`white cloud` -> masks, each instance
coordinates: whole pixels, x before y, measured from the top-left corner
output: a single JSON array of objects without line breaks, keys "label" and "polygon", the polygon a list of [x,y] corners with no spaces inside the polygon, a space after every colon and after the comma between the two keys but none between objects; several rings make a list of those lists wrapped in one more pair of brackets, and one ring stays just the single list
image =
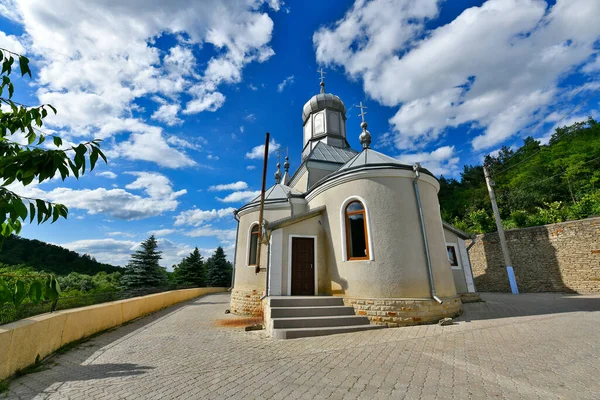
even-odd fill
[{"label": "white cloud", "polygon": [[243,127],[245,126],[240,126],[239,129],[240,133],[244,133],[245,128]]},{"label": "white cloud", "polygon": [[[152,161],[168,167],[182,167],[195,165],[185,154],[168,146],[153,127],[147,126],[143,132],[129,130],[130,126],[107,132],[104,127],[122,120],[133,120],[144,123],[134,114],[141,110],[137,100],[161,96],[170,100],[158,103],[157,109],[148,110],[154,120],[173,126],[180,124],[179,112],[186,114],[216,110],[224,104],[225,97],[219,90],[220,85],[241,83],[243,67],[252,62],[263,62],[275,53],[269,46],[274,25],[261,0],[218,0],[144,3],[124,2],[116,6],[110,0],[98,0],[93,6],[74,0],[62,0],[60,5],[40,0],[13,2],[0,6],[0,13],[22,25],[23,35],[16,37],[0,33],[0,43],[17,51],[25,50],[19,43],[27,43],[28,53],[35,57],[37,64],[37,95],[40,102],[53,104],[60,112],[45,119],[47,126],[60,128],[63,136],[90,139],[98,134],[133,133],[126,144],[118,142],[113,156]],[[156,38],[171,34],[178,42],[165,51],[156,46]],[[193,96],[181,111],[177,98],[184,93]],[[206,53],[210,57],[204,66],[197,63],[195,52]],[[141,158],[136,158],[132,144],[142,148]],[[158,143],[159,150],[153,151],[147,147],[148,143]],[[268,1],[272,10],[280,9],[278,3]]]},{"label": "white cloud", "polygon": [[294,83],[294,75],[291,75],[286,78],[280,83],[278,84],[277,91],[281,93],[285,88],[285,87]]},{"label": "white cloud", "polygon": [[219,160],[219,157],[211,154],[208,154],[207,157],[207,159],[212,160]]},{"label": "white cloud", "polygon": [[106,235],[111,236],[121,236],[131,238],[135,237],[136,235],[132,233],[128,232],[112,231],[114,232],[107,232]]},{"label": "white cloud", "polygon": [[251,113],[244,116],[244,120],[249,121],[247,122],[252,122],[256,121],[256,117],[255,114]]},{"label": "white cloud", "polygon": [[249,165],[247,166],[246,167],[247,170],[252,170],[256,169],[256,166],[252,165]]},{"label": "white cloud", "polygon": [[[264,145],[259,145],[252,148],[251,152],[246,153],[245,157],[249,159],[262,159],[264,156],[265,149],[265,145],[263,144]],[[280,149],[280,144],[278,143],[273,139],[271,139],[269,143],[269,155],[270,155]]]},{"label": "white cloud", "polygon": [[551,7],[542,0],[489,0],[481,6],[467,9],[452,22],[430,31],[425,29],[426,23],[438,16],[440,1],[376,0],[369,2],[357,0],[345,16],[332,27],[320,28],[313,37],[318,63],[342,65],[353,78],[361,78],[365,92],[383,105],[400,107],[395,116],[389,120],[394,130],[394,143],[398,149],[420,148],[438,139],[446,127],[471,124],[485,131],[470,141],[474,149],[479,150],[497,145],[543,118],[561,91],[558,86],[562,79],[598,51],[594,46],[600,35],[600,26],[595,22],[595,16],[600,14],[600,2],[583,0],[559,0]]},{"label": "white cloud", "polygon": [[228,195],[224,198],[217,198],[219,201],[228,203],[241,202],[247,202],[252,200],[260,195],[260,191],[237,191]]},{"label": "white cloud", "polygon": [[180,149],[189,149],[198,151],[202,150],[203,146],[202,145],[197,143],[193,143],[191,140],[187,140],[180,138],[176,136],[171,136],[167,139],[167,143],[168,143]]},{"label": "white cloud", "polygon": [[179,214],[175,217],[175,226],[186,225],[198,226],[210,220],[232,217],[233,215],[234,208],[228,207],[229,208],[219,209],[205,210],[195,209],[184,211]]},{"label": "white cloud", "polygon": [[21,42],[17,37],[12,35],[8,35],[0,30],[0,47],[19,54],[25,55],[26,51],[25,48]]},{"label": "white cloud", "polygon": [[[82,254],[87,253],[94,257],[99,261],[125,267],[133,253],[140,248],[140,243],[132,240],[118,240],[110,238],[104,239],[88,239],[58,244],[61,246]],[[177,243],[165,238],[157,238],[158,248],[162,253],[162,259],[158,262],[169,270],[172,270],[172,265],[179,263],[186,256],[193,251],[193,247],[186,244]],[[204,257],[210,256],[213,250],[211,249],[199,249]]]},{"label": "white cloud", "polygon": [[180,104],[163,104],[152,114],[151,118],[160,122],[162,122],[170,126],[181,125],[184,121],[176,116],[180,110]]},{"label": "white cloud", "polygon": [[96,173],[97,176],[101,176],[110,179],[116,179],[118,175],[113,172],[109,171],[103,171],[101,172]]},{"label": "white cloud", "polygon": [[460,160],[456,155],[455,148],[454,146],[443,146],[431,152],[409,153],[403,154],[397,157],[401,162],[412,165],[416,162],[420,162],[422,166],[434,174],[438,176],[443,174],[450,175],[457,173],[459,170],[458,164]]},{"label": "white cloud", "polygon": [[227,184],[222,184],[211,186],[207,189],[210,191],[217,191],[236,190],[241,190],[246,189],[248,188],[248,184],[246,182],[242,181],[239,181]]},{"label": "white cloud", "polygon": [[158,230],[152,230],[148,232],[149,235],[153,235],[156,237],[167,236],[171,234],[176,232],[176,230],[174,229],[160,229]]},{"label": "white cloud", "polygon": [[185,235],[192,237],[216,237],[222,241],[226,241],[235,240],[236,230],[234,229],[227,230],[219,229],[214,228],[210,226],[205,226],[186,232]]},{"label": "white cloud", "polygon": [[9,185],[9,189],[23,196],[38,198],[63,204],[72,209],[81,209],[86,210],[88,214],[102,214],[112,218],[128,220],[136,220],[160,215],[165,212],[175,210],[179,203],[177,198],[188,192],[184,189],[174,193],[171,183],[166,176],[158,173],[142,172],[130,172],[137,177],[134,181],[126,186],[127,189],[144,191],[145,197],[122,189],[107,189],[103,188],[74,190],[70,188],[60,187],[48,191],[44,191],[34,184],[25,187],[14,183]]}]

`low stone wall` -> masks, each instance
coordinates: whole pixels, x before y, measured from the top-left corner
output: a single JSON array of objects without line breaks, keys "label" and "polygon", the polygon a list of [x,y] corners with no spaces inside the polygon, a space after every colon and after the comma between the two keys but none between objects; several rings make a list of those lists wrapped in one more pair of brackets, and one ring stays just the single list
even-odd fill
[{"label": "low stone wall", "polygon": [[129,299],[43,314],[0,326],[0,380],[8,377],[20,370],[35,363],[37,359],[42,359],[68,343],[90,336],[94,334],[120,325],[131,320],[183,301],[211,293],[224,292],[227,288],[195,288],[172,291]]},{"label": "low stone wall", "polygon": [[[517,282],[520,292],[557,292],[600,293],[600,217],[528,228],[509,230],[505,232]],[[476,288],[478,292],[511,292],[497,232],[477,236],[476,241],[469,253]]]},{"label": "low stone wall", "polygon": [[389,327],[395,327],[415,325],[431,323],[436,323],[441,319],[447,317],[456,317],[462,313],[462,303],[459,296],[444,299],[442,304],[437,303],[434,299],[414,299],[380,298],[365,299],[355,298],[344,298],[344,304],[348,306],[353,306],[357,315],[367,316],[372,323],[380,325],[386,325]]},{"label": "low stone wall", "polygon": [[236,315],[251,316],[263,316],[263,306],[261,298],[264,294],[264,291],[239,289],[232,289],[231,294],[230,307],[230,311]]}]

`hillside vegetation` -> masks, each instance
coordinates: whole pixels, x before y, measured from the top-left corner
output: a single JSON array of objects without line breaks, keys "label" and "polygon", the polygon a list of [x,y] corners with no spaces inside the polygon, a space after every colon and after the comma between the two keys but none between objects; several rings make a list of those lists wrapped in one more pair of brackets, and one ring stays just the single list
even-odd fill
[{"label": "hillside vegetation", "polygon": [[93,275],[99,272],[113,273],[114,272],[124,272],[123,268],[99,262],[94,258],[86,254],[82,255],[64,248],[37,240],[32,240],[13,235],[5,239],[0,254],[0,263],[11,265],[26,265],[38,271],[42,271],[59,275],[67,275],[72,272],[82,274]]},{"label": "hillside vegetation", "polygon": [[[547,224],[585,218],[600,214],[600,125],[590,117],[587,121],[556,129],[546,146],[528,136],[520,148],[514,151],[504,146],[497,156],[486,158],[496,185],[495,189],[503,225],[506,229]],[[467,165],[464,169],[459,180],[441,177],[439,197],[444,220],[467,232],[480,233],[496,230],[483,172],[482,165]]]}]

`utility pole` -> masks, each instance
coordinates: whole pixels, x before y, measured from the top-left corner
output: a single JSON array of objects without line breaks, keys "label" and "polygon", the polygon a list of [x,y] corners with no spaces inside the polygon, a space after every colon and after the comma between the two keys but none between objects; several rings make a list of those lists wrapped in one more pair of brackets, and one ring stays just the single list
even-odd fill
[{"label": "utility pole", "polygon": [[484,174],[489,194],[494,215],[502,251],[503,254],[512,294],[519,294],[516,280],[505,236],[499,212],[493,187],[495,184],[491,178],[485,162],[483,165]]}]

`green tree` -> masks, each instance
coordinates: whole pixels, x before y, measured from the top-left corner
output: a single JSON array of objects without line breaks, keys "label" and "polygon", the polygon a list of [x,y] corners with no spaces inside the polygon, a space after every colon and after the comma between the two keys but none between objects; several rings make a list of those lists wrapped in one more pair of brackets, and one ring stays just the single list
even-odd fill
[{"label": "green tree", "polygon": [[220,245],[215,251],[215,253],[206,261],[207,277],[207,286],[214,287],[229,287],[231,282],[232,265],[226,258],[223,248]]},{"label": "green tree", "polygon": [[[26,186],[36,180],[40,183],[53,177],[58,173],[63,181],[72,174],[77,178],[86,172],[86,156],[89,156],[89,170],[93,170],[99,156],[106,162],[104,154],[100,150],[100,140],[94,140],[69,147],[62,147],[62,139],[55,135],[48,135],[41,129],[49,111],[56,113],[56,109],[48,103],[37,106],[27,106],[13,101],[14,85],[9,77],[13,70],[13,65],[17,60],[22,77],[27,74],[31,78],[29,60],[25,57],[0,47],[0,61],[2,65],[0,89],[0,104],[4,106],[0,111],[0,246],[3,239],[14,233],[19,233],[23,223],[29,216],[29,223],[33,222],[36,215],[38,225],[52,218],[52,224],[59,218],[67,218],[68,210],[64,205],[33,198],[20,196],[6,187],[14,181]],[[50,149],[42,145],[47,137],[51,137],[56,149]],[[23,135],[28,144],[21,144],[21,138],[14,134]]]},{"label": "green tree", "polygon": [[186,284],[192,284],[201,287],[206,286],[206,270],[202,255],[200,253],[197,247],[191,252],[189,256],[184,258],[174,269],[174,273],[177,283]]},{"label": "green tree", "polygon": [[121,279],[121,285],[128,289],[146,287],[155,287],[162,286],[167,284],[167,276],[165,268],[159,266],[159,261],[162,257],[162,252],[157,250],[158,244],[153,234],[146,240],[141,243],[141,249],[131,255],[131,259],[126,267],[125,272]]}]

